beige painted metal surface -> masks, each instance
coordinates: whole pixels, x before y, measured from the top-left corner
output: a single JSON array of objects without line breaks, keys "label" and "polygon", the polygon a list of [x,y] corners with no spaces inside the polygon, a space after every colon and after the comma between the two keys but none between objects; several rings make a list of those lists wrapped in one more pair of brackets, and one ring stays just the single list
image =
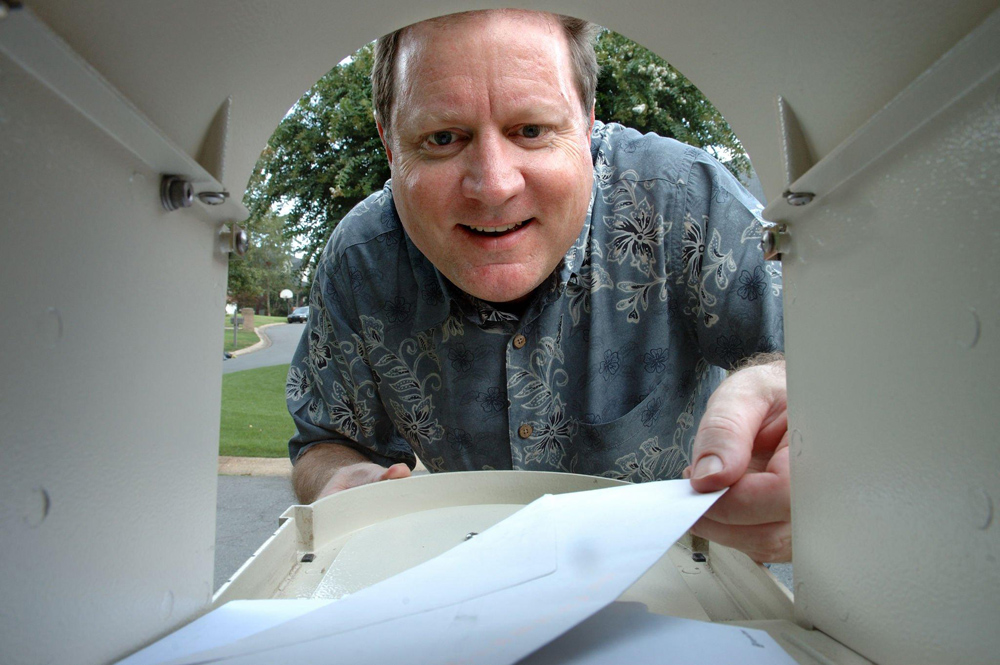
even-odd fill
[{"label": "beige painted metal surface", "polygon": [[[818,197],[789,223],[791,245],[785,255],[785,313],[792,431],[793,513],[797,612],[801,618],[879,663],[995,663],[1000,649],[1000,536],[993,513],[1000,494],[1000,412],[997,408],[1000,383],[1000,108],[1000,15],[996,15],[894,105],[855,138],[864,146],[848,145],[828,163],[820,163],[799,182],[830,183],[843,176],[843,184],[832,191],[816,190]],[[954,79],[952,60],[967,61],[962,95],[928,114],[920,90],[950,85]],[[847,156],[873,150],[876,159],[852,165]]]},{"label": "beige painted metal surface", "polygon": [[[294,506],[287,511],[279,529],[215,596],[213,607],[238,599],[285,598],[341,598],[430,559],[461,543],[469,534],[481,532],[545,493],[572,492],[616,485],[617,481],[567,474],[494,471],[423,476],[357,488],[325,499],[312,506]],[[620,598],[625,601],[644,603],[651,612],[705,621],[731,622],[766,630],[802,665],[860,665],[870,662],[821,632],[802,628],[794,623],[791,596],[765,569],[735,550],[711,545],[705,564],[693,561],[690,538],[686,536]]]},{"label": "beige painted metal surface", "polygon": [[[0,333],[0,644],[4,663],[102,663],[125,654],[198,614],[210,600],[220,370],[218,321],[225,293],[225,261],[216,248],[221,220],[200,207],[165,215],[158,203],[159,174],[173,167],[80,113],[79,97],[48,87],[5,54],[0,58]],[[998,327],[997,81],[982,77],[983,83],[938,116],[912,95],[900,116],[928,122],[880,149],[867,167],[848,161],[839,188],[789,217],[792,244],[786,262],[787,335],[794,449],[794,487],[799,617],[878,662],[983,661],[1000,650],[996,519]],[[327,69],[373,37],[420,18],[502,2],[269,2],[264,0],[197,2],[27,0],[26,4],[163,140],[153,152],[191,158],[238,197],[267,138],[287,108]],[[747,11],[723,0],[683,3],[558,0],[534,5],[596,20],[648,45],[683,70],[717,103],[747,145],[771,201],[785,189],[776,98],[782,96],[800,128],[800,154],[821,161],[997,8],[996,0],[764,1]],[[152,325],[145,316],[155,308],[170,313],[170,328]]]}]

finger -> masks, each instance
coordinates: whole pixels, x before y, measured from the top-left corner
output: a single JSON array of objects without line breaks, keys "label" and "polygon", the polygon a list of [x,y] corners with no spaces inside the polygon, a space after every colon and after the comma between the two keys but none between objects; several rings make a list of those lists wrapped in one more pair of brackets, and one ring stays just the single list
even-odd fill
[{"label": "finger", "polygon": [[709,540],[715,543],[742,551],[755,561],[759,563],[769,562],[774,563],[792,561],[792,539],[791,524],[787,522],[779,522],[750,526],[738,526],[722,524],[704,516],[691,529],[692,534]]},{"label": "finger", "polygon": [[692,452],[693,463],[691,473],[692,487],[701,492],[714,491],[733,485],[748,469],[755,446],[762,446],[773,449],[781,433],[780,421],[785,417],[784,377],[770,368],[756,367],[739,372],[723,382],[710,398],[694,441]]},{"label": "finger", "polygon": [[789,482],[787,470],[787,450],[777,453],[785,457],[786,463],[783,472],[750,473],[738,480],[706,513],[706,517],[723,524],[732,525],[752,525],[791,520]]},{"label": "finger", "polygon": [[380,480],[384,480],[399,479],[408,477],[412,474],[407,464],[403,463],[398,463],[392,465],[381,474]]}]

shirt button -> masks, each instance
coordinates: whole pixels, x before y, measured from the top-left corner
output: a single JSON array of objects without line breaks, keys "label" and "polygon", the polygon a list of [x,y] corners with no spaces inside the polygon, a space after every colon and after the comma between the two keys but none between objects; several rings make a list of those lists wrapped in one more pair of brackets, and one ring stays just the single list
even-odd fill
[{"label": "shirt button", "polygon": [[520,349],[524,347],[527,341],[525,336],[522,334],[516,334],[513,339],[513,345],[516,349]]},{"label": "shirt button", "polygon": [[522,439],[526,439],[530,437],[533,431],[533,427],[529,424],[522,424],[518,429],[518,434]]}]

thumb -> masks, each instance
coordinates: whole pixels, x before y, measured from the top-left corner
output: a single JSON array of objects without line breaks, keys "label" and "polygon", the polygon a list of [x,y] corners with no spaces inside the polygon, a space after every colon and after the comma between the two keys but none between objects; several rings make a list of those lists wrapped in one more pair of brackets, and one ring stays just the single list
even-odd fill
[{"label": "thumb", "polygon": [[739,423],[730,418],[719,418],[707,412],[703,418],[694,442],[692,453],[693,464],[685,473],[685,477],[689,477],[694,489],[701,492],[710,492],[731,486],[744,475],[748,467],[755,433],[749,432]]},{"label": "thumb", "polygon": [[692,467],[685,473],[696,491],[705,492],[714,491],[731,486],[745,474],[750,464],[755,445],[769,445],[770,439],[780,438],[787,406],[784,369],[782,364],[754,366],[738,371],[723,382],[710,397],[692,448]]},{"label": "thumb", "polygon": [[403,463],[395,463],[383,472],[378,480],[388,480],[405,478],[410,476],[411,472],[407,464]]}]

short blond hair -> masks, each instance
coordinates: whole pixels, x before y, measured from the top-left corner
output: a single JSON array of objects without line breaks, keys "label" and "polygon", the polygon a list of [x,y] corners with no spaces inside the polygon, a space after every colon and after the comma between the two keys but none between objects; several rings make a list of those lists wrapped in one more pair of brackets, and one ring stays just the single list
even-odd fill
[{"label": "short blond hair", "polygon": [[[584,115],[588,117],[594,105],[599,70],[595,49],[595,43],[600,27],[591,22],[563,15],[553,15],[559,22],[567,39],[575,81],[582,104]],[[396,66],[401,38],[411,26],[407,26],[377,39],[374,51],[374,60],[371,78],[374,116],[388,136],[390,130],[391,116],[396,94]],[[480,10],[473,12],[466,12],[428,19],[432,22],[448,22],[472,14],[506,10]]]}]

